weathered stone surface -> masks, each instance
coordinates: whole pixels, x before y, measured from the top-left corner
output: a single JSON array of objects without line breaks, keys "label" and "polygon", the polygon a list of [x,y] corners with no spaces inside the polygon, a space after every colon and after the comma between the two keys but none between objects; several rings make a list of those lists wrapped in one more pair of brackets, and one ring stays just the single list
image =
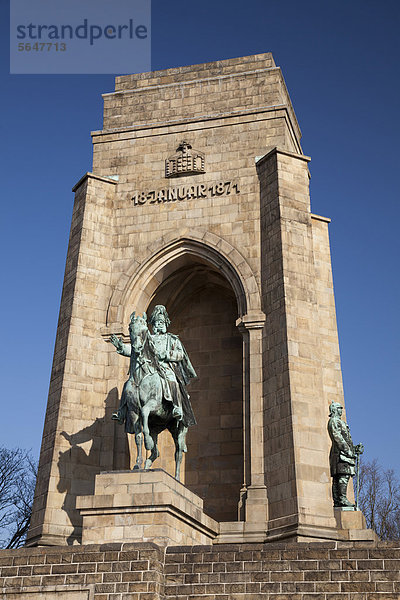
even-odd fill
[{"label": "weathered stone surface", "polygon": [[[308,159],[301,151],[299,127],[280,71],[270,53],[118,78],[115,91],[104,96],[104,129],[93,133],[93,173],[86,174],[75,187],[75,200],[50,389],[31,527],[28,544],[73,544],[82,540],[82,521],[76,499],[93,495],[96,475],[103,471],[130,469],[129,444],[133,444],[110,418],[117,405],[127,367],[106,341],[112,333],[126,338],[125,326],[132,311],[151,311],[155,304],[165,304],[174,324],[174,332],[181,335],[199,377],[189,388],[198,424],[189,431],[183,481],[191,491],[202,498],[206,515],[221,523],[219,543],[271,540],[289,537],[298,541],[334,539],[339,535],[333,512],[328,459],[330,443],[326,429],[326,415],[330,401],[343,401],[328,235],[328,219],[313,215],[310,210]],[[179,177],[165,177],[165,162],[184,139],[204,157],[204,168]],[[160,435],[161,460],[154,465],[172,473],[174,448],[167,433]]]},{"label": "weathered stone surface", "polygon": [[[221,600],[256,600],[260,598],[309,600],[317,598],[324,600],[398,600],[400,592],[399,561],[390,557],[400,555],[399,544],[368,542],[339,542],[328,544],[241,544],[168,547],[166,551],[153,544],[113,544],[114,560],[107,562],[107,549],[101,545],[49,548],[30,548],[0,551],[0,563],[9,558],[12,566],[20,564],[21,560],[34,565],[38,557],[44,557],[52,572],[65,562],[76,567],[83,563],[90,568],[81,576],[67,574],[46,576],[38,574],[30,577],[21,577],[9,571],[7,566],[0,567],[0,599],[5,600],[127,600],[163,600],[167,598]],[[82,563],[82,557],[93,560]]]},{"label": "weathered stone surface", "polygon": [[[116,541],[127,542],[150,541],[162,546],[181,544],[202,544],[213,541],[219,532],[219,524],[203,513],[203,500],[161,469],[147,471],[112,472],[96,475],[95,494],[78,498],[77,506],[83,518],[83,544],[89,544],[109,539]],[[122,553],[122,558],[126,558],[126,553]]]}]

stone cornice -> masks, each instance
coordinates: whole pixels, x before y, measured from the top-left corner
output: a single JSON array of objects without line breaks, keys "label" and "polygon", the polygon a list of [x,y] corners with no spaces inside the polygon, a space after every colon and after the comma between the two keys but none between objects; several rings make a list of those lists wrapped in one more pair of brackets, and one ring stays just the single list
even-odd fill
[{"label": "stone cornice", "polygon": [[329,223],[331,222],[331,218],[325,217],[311,213],[311,219],[324,222]]},{"label": "stone cornice", "polygon": [[274,154],[281,154],[307,162],[307,163],[311,161],[311,157],[301,154],[295,153],[285,149],[277,147],[271,148],[271,150],[261,157],[256,157],[256,162],[257,166],[261,165],[263,161],[269,158]]},{"label": "stone cornice", "polygon": [[160,122],[145,123],[134,126],[130,126],[118,128],[99,130],[95,130],[91,132],[92,138],[109,135],[139,131],[143,129],[154,129],[164,127],[168,127],[192,123],[222,119],[235,118],[245,116],[270,112],[278,110],[284,110],[290,117],[287,104],[279,104],[234,111],[230,111],[225,113],[221,113],[201,115],[184,119],[171,120]]},{"label": "stone cornice", "polygon": [[271,67],[241,72],[232,73],[224,75],[218,75],[185,81],[178,80],[174,82],[161,84],[143,86],[136,88],[115,91],[102,94],[103,98],[108,96],[137,93],[142,93],[150,90],[154,90],[171,87],[200,84],[212,81],[257,74],[265,72],[275,71],[280,72],[280,68],[275,66],[276,67]]},{"label": "stone cornice", "polygon": [[119,182],[115,178],[102,176],[89,172],[86,172],[74,186],[72,189],[73,193],[74,192],[83,184],[85,180],[90,178],[98,180],[116,185]]}]

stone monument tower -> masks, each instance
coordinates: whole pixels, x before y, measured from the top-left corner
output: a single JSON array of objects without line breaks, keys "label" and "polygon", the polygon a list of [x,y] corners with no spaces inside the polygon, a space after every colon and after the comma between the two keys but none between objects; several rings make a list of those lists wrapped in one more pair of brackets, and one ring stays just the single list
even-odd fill
[{"label": "stone monument tower", "polygon": [[[172,321],[171,330],[183,339],[199,378],[189,389],[197,423],[188,434],[182,489],[162,479],[180,497],[191,498],[199,522],[212,542],[338,539],[339,531],[332,504],[327,418],[331,402],[344,404],[328,236],[329,219],[313,214],[310,210],[308,161],[300,145],[301,132],[280,70],[268,53],[247,57],[116,78],[115,91],[104,95],[104,129],[93,132],[93,169],[76,184],[74,208],[33,513],[27,544],[54,545],[72,544],[82,540],[82,523],[104,505],[90,498],[119,495],[114,474],[125,472],[118,481],[129,496],[130,440],[111,416],[116,409],[128,366],[108,343],[112,333],[126,339],[130,312],[150,312],[155,305],[165,305]],[[173,449],[166,436],[157,468],[173,473]],[[126,497],[117,514],[127,513]],[[116,528],[113,535],[126,537],[126,531]]]}]

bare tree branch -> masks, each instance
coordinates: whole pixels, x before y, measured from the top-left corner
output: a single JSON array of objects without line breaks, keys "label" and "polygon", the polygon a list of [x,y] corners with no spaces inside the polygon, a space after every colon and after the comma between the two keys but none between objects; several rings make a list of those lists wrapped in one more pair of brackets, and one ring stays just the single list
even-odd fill
[{"label": "bare tree branch", "polygon": [[362,463],[360,471],[360,494],[359,505],[366,519],[367,526],[375,531],[382,540],[396,540],[400,539],[400,483],[394,471],[390,469],[384,470],[375,459],[370,462]]},{"label": "bare tree branch", "polygon": [[37,467],[29,452],[19,449],[0,448],[0,547],[7,548],[16,548],[23,545],[29,525],[37,472]]}]

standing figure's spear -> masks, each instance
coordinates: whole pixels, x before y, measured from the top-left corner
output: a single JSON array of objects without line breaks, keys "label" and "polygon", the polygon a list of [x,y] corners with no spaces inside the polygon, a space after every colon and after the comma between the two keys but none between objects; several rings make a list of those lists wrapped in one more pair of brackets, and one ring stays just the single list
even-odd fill
[{"label": "standing figure's spear", "polygon": [[355,450],[356,458],[356,495],[355,510],[358,510],[359,494],[360,472],[360,459],[361,453],[362,455],[364,451],[364,447],[362,443],[357,444],[354,449]]}]

